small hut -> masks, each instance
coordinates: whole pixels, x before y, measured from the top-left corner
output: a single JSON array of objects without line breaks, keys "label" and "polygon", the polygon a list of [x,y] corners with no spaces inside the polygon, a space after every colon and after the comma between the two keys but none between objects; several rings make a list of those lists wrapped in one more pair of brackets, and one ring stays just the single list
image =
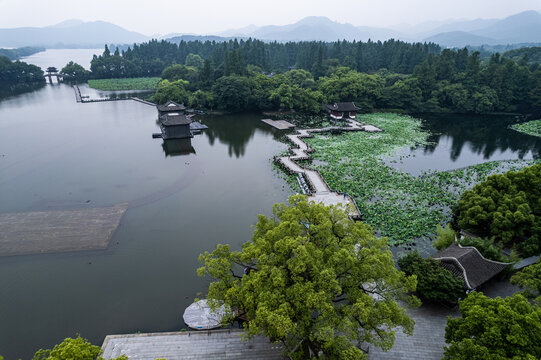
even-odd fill
[{"label": "small hut", "polygon": [[187,108],[183,104],[179,104],[173,101],[169,101],[162,105],[157,105],[157,108],[159,116],[161,116],[170,113],[177,113],[183,115],[184,115]]},{"label": "small hut", "polygon": [[160,126],[162,133],[162,139],[177,139],[188,138],[193,137],[190,128],[191,119],[183,114],[172,112],[160,116]]},{"label": "small hut", "polygon": [[433,255],[434,259],[439,261],[441,266],[450,271],[454,276],[458,276],[462,278],[464,283],[464,287],[469,290],[473,290],[489,280],[501,272],[510,264],[491,260],[484,258],[478,250],[474,247],[464,247],[454,242],[451,246]]},{"label": "small hut", "polygon": [[355,119],[357,111],[362,109],[358,107],[352,102],[342,102],[340,103],[326,104],[323,109],[329,113],[331,117],[335,119],[339,119],[348,118]]}]

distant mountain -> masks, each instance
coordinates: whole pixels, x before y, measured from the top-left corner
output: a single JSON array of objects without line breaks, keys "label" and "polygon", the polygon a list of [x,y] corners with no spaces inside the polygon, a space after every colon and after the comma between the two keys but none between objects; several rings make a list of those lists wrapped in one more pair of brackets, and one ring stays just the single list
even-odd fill
[{"label": "distant mountain", "polygon": [[[462,27],[462,31],[452,31],[444,32],[430,36],[424,39],[426,41],[432,41],[446,47],[463,47],[468,45],[472,46],[489,45],[501,45],[523,43],[537,43],[541,42],[541,13],[534,11],[526,11],[506,18],[501,20],[475,20],[471,22],[451,24],[445,25],[450,28]],[[473,29],[471,27],[483,25],[481,28]],[[465,29],[471,29],[469,32]]]},{"label": "distant mountain", "polygon": [[250,26],[239,29],[233,29],[220,33],[222,35],[228,35],[232,36],[237,35],[265,40],[288,41],[305,41],[318,40],[323,41],[350,40],[348,41],[357,40],[367,41],[368,39],[377,40],[385,40],[391,38],[403,38],[402,34],[394,30],[385,28],[365,27],[356,27],[347,23],[344,24],[330,20],[326,17],[320,16],[310,16],[302,19],[296,23],[282,26],[274,25],[259,27]]},{"label": "distant mountain", "polygon": [[476,35],[489,37],[506,41],[510,43],[525,42],[541,42],[541,13],[534,11],[526,11],[506,18],[482,29],[472,31],[472,33]]},{"label": "distant mountain", "polygon": [[499,44],[498,40],[491,38],[474,35],[470,33],[463,31],[452,31],[438,34],[424,39],[427,42],[433,42],[441,45],[445,47],[461,47],[468,46],[495,45]]},{"label": "distant mountain", "polygon": [[208,41],[222,42],[231,40],[236,39],[240,39],[242,38],[237,36],[235,37],[226,37],[211,35],[179,35],[181,36],[176,36],[169,38],[163,39],[165,40],[174,43],[178,44],[182,41],[199,41],[203,42]]},{"label": "distant mountain", "polygon": [[129,31],[119,26],[106,22],[101,21],[89,22],[83,22],[79,20],[68,20],[56,25],[45,27],[30,27],[6,29],[0,29],[0,47],[19,47],[28,46],[57,47],[101,47],[105,44],[115,43],[116,44],[122,44],[147,41],[148,37],[136,32]]}]

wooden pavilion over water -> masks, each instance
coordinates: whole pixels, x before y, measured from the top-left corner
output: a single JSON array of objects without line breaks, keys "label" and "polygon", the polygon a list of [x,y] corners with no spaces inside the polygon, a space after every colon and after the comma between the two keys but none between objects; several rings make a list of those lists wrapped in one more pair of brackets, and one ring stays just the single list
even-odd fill
[{"label": "wooden pavilion over water", "polygon": [[163,115],[170,113],[176,113],[184,115],[187,108],[183,105],[185,104],[179,104],[173,101],[169,101],[165,103],[166,104],[156,106],[160,117]]},{"label": "wooden pavilion over water", "polygon": [[469,290],[473,290],[489,280],[501,272],[510,264],[491,260],[484,258],[478,250],[474,247],[464,247],[454,242],[451,246],[437,253],[432,256],[435,260],[439,260],[441,266],[450,271],[453,275],[461,277],[464,282],[464,287]]},{"label": "wooden pavilion over water", "polygon": [[328,112],[332,118],[337,119],[341,119],[346,118],[355,119],[357,111],[362,109],[358,107],[352,102],[339,102],[341,103],[326,104],[323,109]]},{"label": "wooden pavilion over water", "polygon": [[174,112],[170,112],[160,116],[160,126],[162,133],[162,139],[176,139],[189,138],[193,137],[190,128],[191,118],[186,116],[186,115]]}]

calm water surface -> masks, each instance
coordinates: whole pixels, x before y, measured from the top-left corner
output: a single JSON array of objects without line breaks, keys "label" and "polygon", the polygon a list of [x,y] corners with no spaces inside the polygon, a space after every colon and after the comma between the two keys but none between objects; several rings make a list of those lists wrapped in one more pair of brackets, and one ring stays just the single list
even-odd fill
[{"label": "calm water surface", "polygon": [[255,224],[259,213],[271,214],[272,204],[286,200],[290,192],[285,181],[275,175],[270,159],[287,147],[275,139],[275,132],[254,115],[207,117],[201,120],[211,128],[207,132],[192,139],[190,144],[152,139],[151,134],[158,131],[156,108],[133,101],[123,101],[87,104],[76,104],[73,89],[66,85],[48,85],[43,89],[0,102],[0,212],[17,212],[70,209],[110,205],[126,202],[130,205],[107,251],[8,257],[0,258],[0,353],[8,359],[29,358],[39,347],[48,347],[78,333],[99,345],[106,334],[178,330],[185,327],[180,316],[198,293],[206,291],[207,281],[196,276],[199,253],[213,249],[219,243],[227,243],[236,248],[251,237],[251,225]]},{"label": "calm water surface", "polygon": [[[255,224],[259,213],[270,214],[272,204],[286,200],[291,193],[286,183],[272,171],[271,157],[287,148],[277,140],[277,132],[259,121],[259,115],[244,115],[201,118],[210,129],[188,142],[169,142],[151,138],[151,133],[158,132],[156,108],[132,101],[77,104],[71,87],[64,85],[48,85],[40,90],[0,101],[0,212],[19,212],[74,209],[112,205],[127,201],[129,206],[107,251],[21,256],[0,258],[0,353],[8,359],[28,359],[39,348],[53,346],[64,338],[79,333],[99,346],[107,334],[155,331],[174,331],[185,327],[180,316],[197,294],[206,290],[207,281],[196,276],[198,254],[213,249],[219,243],[227,243],[236,248],[251,237],[251,225]],[[392,165],[414,174],[429,169],[448,170],[491,160],[539,157],[541,150],[541,140],[506,129],[512,118],[446,117],[426,118],[424,125],[431,133],[432,146],[404,151],[403,155],[416,154]],[[78,49],[51,59],[37,57],[33,62],[41,66],[63,66],[71,59],[91,57]],[[83,93],[98,97],[104,94],[83,87]]]}]

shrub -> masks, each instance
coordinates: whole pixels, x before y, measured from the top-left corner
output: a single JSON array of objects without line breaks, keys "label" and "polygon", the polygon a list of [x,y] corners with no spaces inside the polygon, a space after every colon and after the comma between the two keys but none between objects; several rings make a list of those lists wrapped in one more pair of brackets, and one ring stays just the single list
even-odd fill
[{"label": "shrub", "polygon": [[400,269],[408,275],[417,275],[417,293],[419,297],[427,301],[431,301],[452,303],[465,296],[465,291],[463,285],[463,279],[454,277],[452,273],[441,266],[438,261],[430,258],[426,259],[422,258],[418,252],[414,251],[399,259],[398,262]]}]

